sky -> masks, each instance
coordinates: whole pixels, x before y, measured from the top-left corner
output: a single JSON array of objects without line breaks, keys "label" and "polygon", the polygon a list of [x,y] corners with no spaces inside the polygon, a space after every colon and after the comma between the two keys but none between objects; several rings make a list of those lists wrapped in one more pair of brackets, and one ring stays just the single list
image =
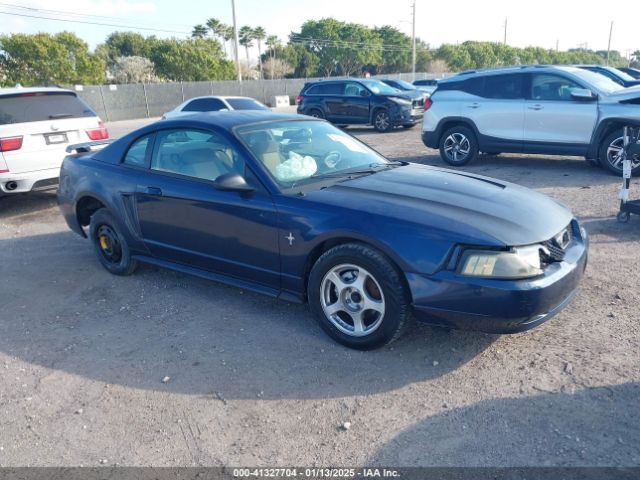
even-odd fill
[{"label": "sky", "polygon": [[[518,47],[535,46],[564,50],[581,46],[596,50],[607,50],[610,22],[614,21],[611,48],[625,55],[640,48],[640,37],[637,33],[637,19],[640,15],[640,4],[632,0],[608,0],[605,7],[594,8],[583,0],[452,0],[446,1],[416,0],[416,35],[433,47],[446,43],[459,43],[469,40],[502,42],[504,38],[504,25],[507,18],[507,44]],[[231,0],[57,0],[0,0],[0,34],[73,31],[93,48],[115,30],[132,30],[147,35],[188,37],[194,25],[214,16],[225,23],[232,23]],[[235,0],[238,25],[264,26],[268,34],[275,34],[285,42],[290,32],[298,31],[305,20],[332,17],[342,21],[362,23],[371,26],[391,25],[411,35],[411,0]],[[111,25],[88,25],[74,21],[104,23]],[[75,22],[56,21],[51,18],[64,18]],[[7,15],[8,12],[24,16]],[[70,12],[63,16],[59,11]],[[31,17],[51,17],[45,19]]]}]

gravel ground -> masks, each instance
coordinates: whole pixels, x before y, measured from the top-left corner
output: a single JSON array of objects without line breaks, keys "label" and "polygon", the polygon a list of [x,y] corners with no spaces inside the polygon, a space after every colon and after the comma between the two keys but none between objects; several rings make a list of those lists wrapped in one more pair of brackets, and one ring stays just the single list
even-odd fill
[{"label": "gravel ground", "polygon": [[[465,170],[516,182],[549,195],[573,209],[591,235],[590,263],[577,299],[557,317],[530,332],[508,336],[449,331],[416,325],[391,347],[372,352],[352,352],[333,343],[318,328],[305,305],[294,305],[161,269],[143,266],[133,277],[111,277],[95,260],[89,242],[69,232],[58,212],[52,192],[0,199],[0,466],[80,466],[118,465],[147,466],[287,465],[502,466],[561,465],[640,466],[640,356],[639,323],[640,217],[623,226],[616,222],[618,180],[580,159],[506,155],[482,157]],[[441,166],[437,153],[421,145],[418,128],[379,135],[368,129],[348,129],[389,157]],[[122,122],[108,126],[116,137],[142,122]],[[632,196],[640,198],[640,183],[634,181]]]}]

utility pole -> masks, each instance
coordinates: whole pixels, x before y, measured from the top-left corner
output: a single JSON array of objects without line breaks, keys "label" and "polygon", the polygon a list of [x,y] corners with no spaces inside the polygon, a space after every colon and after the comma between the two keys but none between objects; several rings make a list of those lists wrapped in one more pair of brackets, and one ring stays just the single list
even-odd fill
[{"label": "utility pole", "polygon": [[560,51],[559,50],[559,39],[557,39],[556,42],[556,52]]},{"label": "utility pole", "polygon": [[231,0],[232,6],[233,25],[234,31],[234,41],[235,45],[234,52],[235,60],[237,68],[237,78],[239,83],[243,82],[242,81],[241,67],[239,59],[239,39],[237,25],[236,21],[235,4],[235,0]]},{"label": "utility pole", "polygon": [[416,0],[414,0],[412,10],[413,10],[412,29],[412,81],[416,81],[416,37],[415,33],[416,19]]},{"label": "utility pole", "polygon": [[507,33],[508,19],[509,18],[505,17],[504,28],[504,43],[505,47],[507,43]]},{"label": "utility pole", "polygon": [[610,28],[609,38],[608,45],[607,56],[607,60],[606,64],[609,65],[610,53],[611,47],[611,43],[613,27],[613,21],[611,21]]}]

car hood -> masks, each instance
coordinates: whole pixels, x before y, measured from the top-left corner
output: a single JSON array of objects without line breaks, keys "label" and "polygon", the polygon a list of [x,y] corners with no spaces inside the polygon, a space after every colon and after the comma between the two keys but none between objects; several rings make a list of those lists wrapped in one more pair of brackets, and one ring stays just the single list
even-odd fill
[{"label": "car hood", "polygon": [[607,98],[614,101],[619,101],[632,99],[636,98],[640,98],[640,85],[630,87],[621,89],[606,95]]},{"label": "car hood", "polygon": [[426,228],[436,228],[450,232],[460,241],[471,240],[507,246],[527,245],[548,240],[557,234],[568,225],[573,217],[571,212],[547,196],[507,182],[468,173],[414,164],[403,166],[336,184],[321,191],[325,201],[365,211],[374,215],[381,215],[422,225]]},{"label": "car hood", "polygon": [[418,99],[416,98],[422,97],[422,94],[415,94],[410,91],[399,91],[398,93],[388,94],[378,94],[378,96],[392,99],[393,98],[399,98],[412,101]]}]

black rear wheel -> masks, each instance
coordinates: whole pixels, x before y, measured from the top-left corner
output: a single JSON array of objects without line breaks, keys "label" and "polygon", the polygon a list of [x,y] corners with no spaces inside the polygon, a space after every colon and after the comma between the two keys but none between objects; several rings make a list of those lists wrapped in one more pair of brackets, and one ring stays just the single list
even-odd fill
[{"label": "black rear wheel", "polygon": [[323,119],[325,118],[323,113],[321,110],[317,109],[311,109],[310,111],[309,109],[308,115],[313,117],[316,118]]},{"label": "black rear wheel", "polygon": [[132,259],[130,250],[125,238],[122,234],[110,212],[105,208],[101,208],[94,213],[91,217],[90,226],[90,238],[94,246],[98,259],[105,269],[116,275],[129,275],[133,273],[137,267],[137,261]]}]

